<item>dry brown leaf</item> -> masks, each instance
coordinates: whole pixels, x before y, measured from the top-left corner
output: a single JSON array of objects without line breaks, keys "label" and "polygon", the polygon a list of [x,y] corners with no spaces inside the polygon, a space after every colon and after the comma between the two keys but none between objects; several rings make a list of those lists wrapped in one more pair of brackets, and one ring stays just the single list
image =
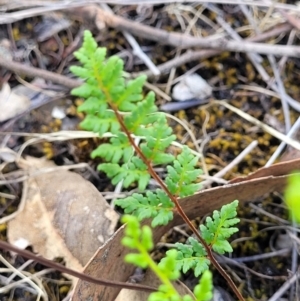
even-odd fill
[{"label": "dry brown leaf", "polygon": [[48,168],[48,172],[42,172],[37,176],[28,178],[28,191],[27,198],[24,210],[17,215],[16,218],[8,223],[8,239],[11,244],[24,247],[31,245],[34,251],[49,259],[60,257],[64,258],[67,267],[77,270],[81,270],[95,252],[114,232],[118,219],[118,214],[110,208],[105,200],[97,189],[89,182],[84,179],[78,174],[65,170],[55,170],[56,166],[44,160],[29,158],[23,162],[23,168],[27,168],[29,173],[33,173],[42,168]]},{"label": "dry brown leaf", "polygon": [[[192,196],[180,200],[180,204],[190,219],[203,216],[211,212],[216,209],[220,209],[224,205],[236,199],[240,200],[240,205],[256,199],[274,191],[280,192],[284,189],[286,182],[288,173],[295,169],[300,168],[300,159],[274,165],[270,167],[259,170],[248,177],[240,179],[239,182],[204,190]],[[133,273],[134,266],[124,263],[123,258],[128,253],[128,249],[121,245],[121,240],[124,234],[124,227],[121,227],[109,241],[99,249],[84,269],[84,273],[92,276],[109,280],[121,281],[126,282]],[[79,281],[76,286],[72,297],[72,301],[92,300],[98,300],[114,301],[119,292],[118,288],[98,286],[84,281]],[[154,242],[157,243],[163,234],[175,226],[183,223],[181,217],[176,213],[173,220],[168,225],[155,228],[153,235]]]},{"label": "dry brown leaf", "polygon": [[[122,289],[119,294],[115,300],[116,301],[147,301],[148,298],[150,293],[148,292],[139,291],[124,289]],[[138,282],[138,284],[148,285],[153,287],[157,287],[162,284],[161,283],[160,281],[154,273],[149,269],[148,269],[145,274],[141,282]],[[180,281],[174,281],[173,284],[174,287],[181,296],[188,295],[193,296],[191,297],[195,298],[194,294],[191,291],[185,284]]]},{"label": "dry brown leaf", "polygon": [[11,91],[10,87],[7,83],[3,83],[2,89],[0,93],[0,122],[2,122],[14,117],[28,109],[30,105],[30,101],[29,98],[24,95],[18,95],[13,91]]}]

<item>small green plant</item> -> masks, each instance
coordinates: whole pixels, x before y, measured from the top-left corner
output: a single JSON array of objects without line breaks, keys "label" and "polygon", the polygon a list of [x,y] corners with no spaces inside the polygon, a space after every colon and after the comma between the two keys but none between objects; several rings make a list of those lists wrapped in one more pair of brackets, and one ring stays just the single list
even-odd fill
[{"label": "small green plant", "polygon": [[[153,301],[164,300],[191,300],[189,296],[180,297],[174,289],[170,281],[178,279],[180,271],[186,272],[192,268],[196,276],[202,276],[194,291],[197,300],[202,301],[211,299],[212,293],[212,279],[208,268],[211,262],[226,280],[235,293],[239,300],[244,300],[239,291],[231,279],[218,263],[215,258],[212,251],[222,254],[233,251],[227,239],[239,229],[232,227],[240,221],[236,217],[237,200],[222,207],[220,211],[214,211],[212,218],[208,217],[205,224],[201,225],[199,231],[195,228],[180,206],[179,198],[193,194],[201,188],[197,180],[202,171],[197,166],[197,159],[188,147],[183,147],[182,152],[176,158],[171,154],[167,153],[167,149],[176,138],[168,124],[165,114],[157,111],[154,92],[143,95],[143,88],[146,78],[142,76],[130,81],[126,81],[123,74],[123,61],[115,55],[106,59],[106,49],[98,47],[90,32],[85,31],[83,46],[74,54],[82,65],[70,67],[73,73],[84,80],[84,84],[77,88],[73,89],[72,94],[84,98],[85,102],[77,109],[87,115],[81,124],[81,128],[98,133],[100,137],[109,132],[112,136],[107,143],[102,144],[92,152],[92,157],[100,157],[106,162],[99,164],[98,169],[104,172],[111,179],[113,184],[123,183],[124,188],[136,183],[140,192],[123,199],[115,201],[117,205],[123,208],[126,215],[122,220],[127,223],[126,234],[123,240],[124,245],[138,252],[127,255],[125,260],[143,268],[150,267],[163,283],[156,292],[150,295],[149,300]],[[175,209],[192,230],[195,238],[190,237],[187,244],[176,244],[176,249],[168,251],[165,258],[157,265],[151,258],[149,254],[153,246],[151,228],[146,226],[141,228],[139,222],[146,218],[152,218],[151,227],[167,224],[173,217]],[[157,174],[154,168],[159,165],[167,165],[167,174],[164,180]],[[155,191],[145,191],[152,176],[160,188]],[[136,136],[141,140],[140,144],[135,143]]]},{"label": "small green plant", "polygon": [[288,179],[288,183],[284,193],[284,198],[290,212],[291,217],[294,218],[297,223],[300,223],[300,174],[298,173],[293,173],[289,175]]},{"label": "small green plant", "polygon": [[[121,242],[127,247],[138,251],[138,253],[131,253],[126,255],[125,260],[126,262],[134,264],[142,268],[150,268],[158,277],[161,281],[162,285],[159,287],[157,292],[151,293],[148,300],[151,301],[167,300],[186,301],[192,301],[193,299],[190,295],[180,296],[174,287],[171,281],[177,280],[180,275],[177,265],[179,252],[174,249],[168,251],[165,258],[157,265],[148,253],[153,249],[152,232],[151,227],[144,225],[146,226],[141,227],[137,218],[137,217],[129,215],[124,215],[122,221],[127,224],[125,232],[125,236]],[[198,301],[209,301],[212,297],[212,273],[206,269],[203,274],[198,285],[194,289],[194,294]]]}]

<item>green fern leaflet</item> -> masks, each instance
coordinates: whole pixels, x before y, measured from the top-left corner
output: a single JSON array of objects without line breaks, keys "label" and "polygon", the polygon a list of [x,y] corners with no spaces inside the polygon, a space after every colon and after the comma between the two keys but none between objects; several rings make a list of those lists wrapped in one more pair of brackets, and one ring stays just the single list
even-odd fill
[{"label": "green fern leaflet", "polygon": [[220,211],[215,210],[213,213],[213,217],[206,217],[206,225],[200,225],[200,230],[203,238],[209,246],[210,244],[214,251],[220,254],[224,254],[226,252],[233,252],[232,248],[230,244],[227,240],[232,234],[238,232],[238,228],[232,226],[236,225],[240,220],[236,218],[237,213],[236,209],[238,205],[238,201],[236,200],[231,203],[223,206]]},{"label": "green fern leaflet", "polygon": [[159,189],[157,189],[156,192],[147,191],[145,195],[134,193],[132,196],[116,201],[115,204],[123,208],[125,213],[134,215],[141,221],[146,218],[153,218],[151,225],[155,227],[159,225],[166,225],[169,221],[173,219],[173,211],[174,205],[166,194],[166,193]]}]

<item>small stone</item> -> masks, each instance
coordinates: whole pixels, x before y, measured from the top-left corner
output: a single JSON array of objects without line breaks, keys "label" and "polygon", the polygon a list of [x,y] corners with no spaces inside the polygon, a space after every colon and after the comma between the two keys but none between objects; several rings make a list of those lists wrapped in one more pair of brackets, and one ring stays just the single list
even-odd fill
[{"label": "small stone", "polygon": [[3,122],[18,115],[22,113],[28,109],[30,105],[30,100],[27,96],[23,95],[18,95],[16,94],[16,90],[11,90],[9,85],[6,83],[4,83],[0,92],[0,122]]},{"label": "small stone", "polygon": [[184,77],[182,81],[175,85],[173,89],[172,96],[175,100],[180,101],[184,101],[192,99],[203,99],[209,97],[212,93],[212,88],[202,77],[195,73]]},{"label": "small stone", "polygon": [[59,119],[63,119],[67,116],[66,115],[64,108],[57,106],[56,105],[53,109],[51,114],[53,118]]}]

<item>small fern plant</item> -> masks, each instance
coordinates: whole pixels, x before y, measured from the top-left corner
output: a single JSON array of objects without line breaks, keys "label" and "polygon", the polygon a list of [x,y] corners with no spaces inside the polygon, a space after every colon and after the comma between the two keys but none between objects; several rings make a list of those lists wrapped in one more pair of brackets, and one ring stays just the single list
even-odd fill
[{"label": "small fern plant", "polygon": [[[188,147],[184,146],[180,154],[175,157],[167,151],[176,138],[167,122],[166,116],[163,112],[159,112],[155,103],[155,94],[151,91],[144,96],[143,91],[143,86],[147,77],[141,76],[129,81],[125,80],[122,60],[116,56],[106,57],[106,49],[98,47],[96,42],[89,31],[85,31],[83,45],[75,54],[82,66],[72,66],[71,71],[85,82],[81,86],[72,90],[72,94],[86,100],[77,109],[87,115],[81,124],[82,129],[98,133],[100,137],[110,135],[109,142],[100,144],[91,154],[92,158],[99,157],[105,161],[98,166],[99,170],[105,172],[114,185],[121,183],[126,188],[136,184],[140,193],[135,193],[128,197],[116,201],[117,205],[123,208],[126,215],[123,219],[127,226],[123,244],[138,252],[127,255],[125,260],[143,268],[150,267],[162,282],[157,292],[151,294],[148,300],[153,301],[163,300],[168,301],[190,300],[188,296],[180,297],[172,286],[171,280],[178,279],[180,271],[186,272],[190,269],[194,270],[195,276],[202,276],[194,291],[196,299],[200,301],[210,300],[212,293],[212,279],[208,268],[211,262],[226,280],[240,301],[244,299],[229,276],[222,268],[213,256],[213,251],[222,254],[233,251],[227,239],[239,229],[233,226],[240,221],[236,216],[237,200],[222,207],[220,211],[214,211],[212,218],[208,217],[205,224],[201,225],[199,231],[195,228],[179,204],[179,198],[191,195],[200,189],[197,179],[201,172],[197,165],[198,160]],[[174,209],[178,212],[193,232],[195,238],[190,237],[187,244],[176,243],[176,250],[169,250],[158,265],[152,260],[149,254],[153,246],[151,228],[145,226],[141,228],[139,222],[146,218],[152,218],[151,227],[166,225],[173,217]],[[166,165],[167,174],[164,180],[155,172],[155,166]],[[155,180],[159,187],[154,191],[146,191],[147,187],[151,178]],[[140,139],[140,144],[136,143],[136,138]]]}]

